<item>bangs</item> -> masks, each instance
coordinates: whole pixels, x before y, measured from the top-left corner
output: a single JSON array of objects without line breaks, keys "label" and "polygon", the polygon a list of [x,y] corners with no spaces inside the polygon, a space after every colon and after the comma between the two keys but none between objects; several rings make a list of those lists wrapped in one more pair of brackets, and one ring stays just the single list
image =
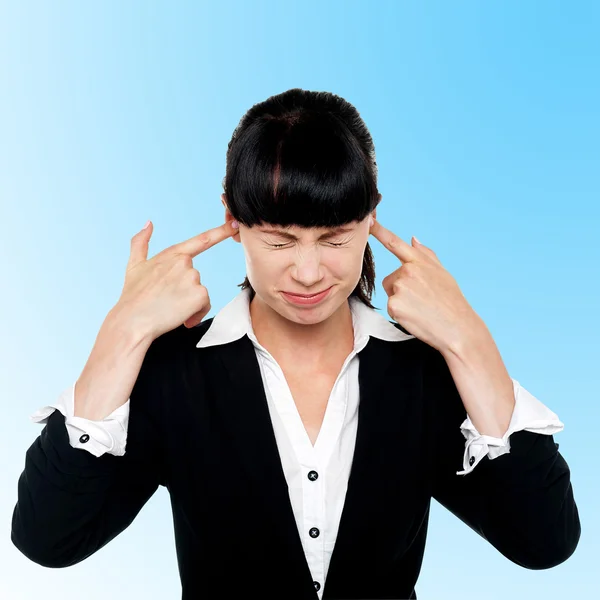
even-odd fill
[{"label": "bangs", "polygon": [[282,119],[267,115],[250,123],[228,150],[228,168],[224,184],[229,210],[238,221],[249,227],[259,224],[294,225],[305,227],[333,227],[364,219],[378,205],[374,157],[366,154],[343,121],[330,112],[309,112]]}]

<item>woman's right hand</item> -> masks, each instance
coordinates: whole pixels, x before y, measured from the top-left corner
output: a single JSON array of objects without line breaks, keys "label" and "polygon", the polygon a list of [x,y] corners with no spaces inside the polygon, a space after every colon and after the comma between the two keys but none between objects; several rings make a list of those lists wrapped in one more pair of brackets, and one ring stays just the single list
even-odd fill
[{"label": "woman's right hand", "polygon": [[150,259],[147,259],[149,242],[153,229],[152,223],[132,237],[130,256],[127,266],[123,290],[115,308],[117,313],[123,311],[132,321],[134,329],[153,340],[183,324],[188,328],[198,325],[211,309],[209,296],[207,288],[201,284],[199,271],[193,267],[193,258],[218,243],[238,233],[239,229],[233,227],[230,221],[184,241],[167,248]]}]

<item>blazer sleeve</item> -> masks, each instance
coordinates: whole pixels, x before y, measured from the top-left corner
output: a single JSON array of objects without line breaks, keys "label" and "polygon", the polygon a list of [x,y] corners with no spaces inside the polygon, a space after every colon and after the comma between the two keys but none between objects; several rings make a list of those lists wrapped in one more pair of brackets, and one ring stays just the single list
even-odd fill
[{"label": "blazer sleeve", "polygon": [[492,460],[485,455],[477,468],[465,475],[457,474],[463,463],[465,441],[460,428],[467,414],[443,354],[428,345],[424,350],[423,387],[431,424],[431,451],[432,497],[454,514],[514,563],[529,569],[547,569],[562,563],[573,554],[579,542],[581,531],[580,520],[571,482],[569,466],[559,451],[553,436],[522,430],[511,434],[511,451]]},{"label": "blazer sleeve", "polygon": [[17,502],[12,515],[11,541],[30,560],[47,567],[67,567],[82,561],[100,549],[130,525],[136,516],[161,484],[166,486],[165,464],[161,436],[160,399],[159,392],[163,387],[155,380],[160,371],[154,364],[159,358],[151,346],[146,355],[130,397],[130,409],[126,452],[121,456],[105,453],[98,457],[82,448],[75,448],[70,443],[64,415],[56,409],[49,416],[40,434],[26,451],[24,469],[19,477]]}]

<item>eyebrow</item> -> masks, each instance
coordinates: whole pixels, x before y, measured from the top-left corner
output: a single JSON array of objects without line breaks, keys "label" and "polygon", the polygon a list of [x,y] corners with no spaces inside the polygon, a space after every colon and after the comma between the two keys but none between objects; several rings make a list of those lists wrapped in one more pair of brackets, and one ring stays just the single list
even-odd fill
[{"label": "eyebrow", "polygon": [[[272,229],[258,228],[258,230],[265,233],[272,234],[287,238],[289,239],[298,240],[299,238],[285,230],[281,229]],[[337,228],[334,230],[330,230],[320,236],[319,235],[319,239],[327,239],[345,233],[353,232],[355,230],[352,228]]]}]

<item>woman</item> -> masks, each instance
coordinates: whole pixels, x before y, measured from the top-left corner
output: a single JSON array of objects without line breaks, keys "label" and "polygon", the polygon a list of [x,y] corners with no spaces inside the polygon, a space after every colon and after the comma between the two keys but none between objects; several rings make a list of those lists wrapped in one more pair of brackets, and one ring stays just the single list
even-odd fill
[{"label": "woman", "polygon": [[[549,568],[569,558],[579,541],[580,525],[567,465],[551,435],[564,427],[557,416],[507,375],[488,331],[430,248],[407,244],[376,221],[377,175],[372,139],[354,106],[334,94],[293,89],[253,106],[240,122],[229,145],[224,189],[225,223],[146,260],[152,226],[134,236],[123,294],[105,321],[82,375],[55,403],[41,409],[32,418],[46,427],[28,450],[12,524],[12,542],[30,559],[45,566],[64,567],[84,560],[125,529],[161,484],[170,491],[183,599],[244,597],[256,593],[262,598],[416,598],[415,586],[423,559],[431,498],[435,498],[516,564],[535,569]],[[205,322],[211,301],[191,258],[230,237],[244,246],[247,276],[237,297]],[[371,233],[404,264],[383,280],[391,322],[371,306],[375,272],[368,239]]]}]

